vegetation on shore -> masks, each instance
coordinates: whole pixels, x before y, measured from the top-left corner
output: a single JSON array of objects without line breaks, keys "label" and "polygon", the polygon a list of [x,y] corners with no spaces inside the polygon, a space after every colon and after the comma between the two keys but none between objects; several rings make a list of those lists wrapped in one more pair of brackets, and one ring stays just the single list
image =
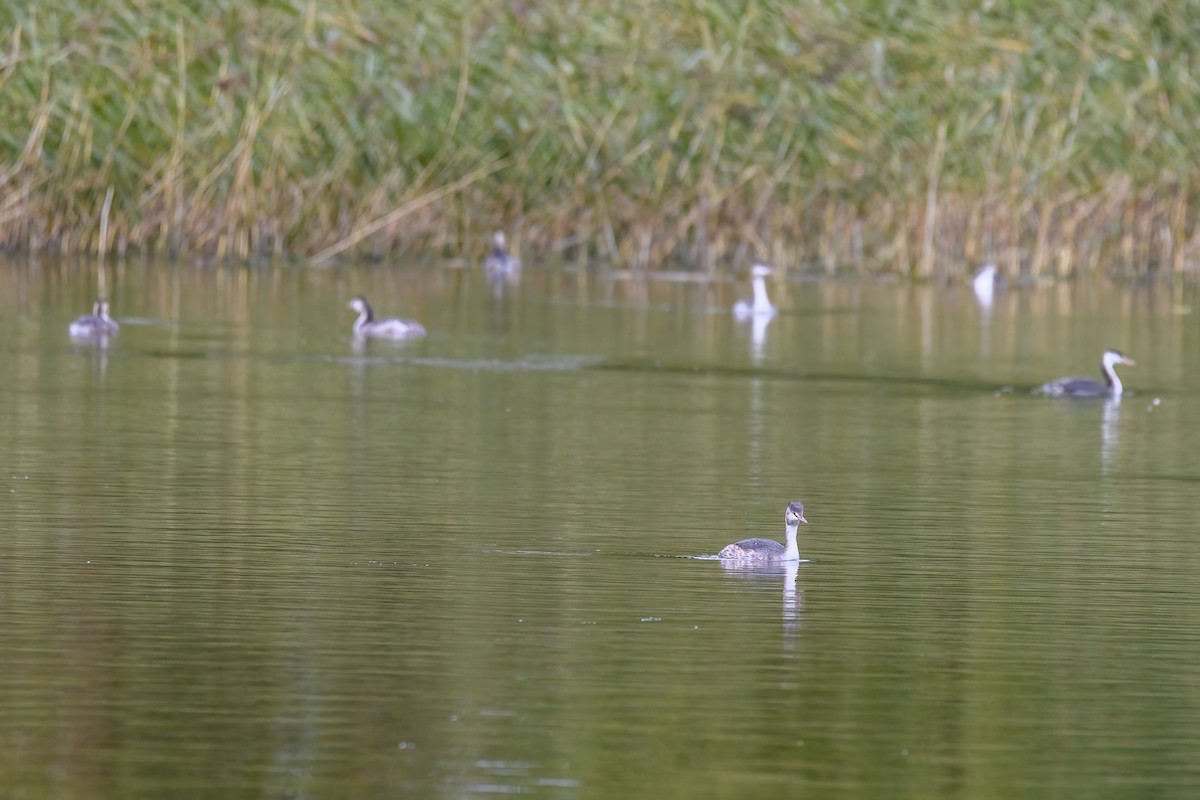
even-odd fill
[{"label": "vegetation on shore", "polygon": [[7,112],[0,121],[0,247],[28,251],[157,253],[226,258],[284,255],[317,259],[413,254],[481,256],[495,227],[509,228],[527,259],[601,259],[624,266],[722,270],[758,257],[792,269],[894,271],[926,278],[970,269],[986,258],[1033,273],[1184,271],[1196,262],[1194,131],[1200,116],[1192,5],[1181,0],[1129,4],[862,0],[854,3],[689,0],[540,3],[446,0],[415,3],[291,0],[180,2],[144,0],[17,2],[0,7],[0,90]]}]

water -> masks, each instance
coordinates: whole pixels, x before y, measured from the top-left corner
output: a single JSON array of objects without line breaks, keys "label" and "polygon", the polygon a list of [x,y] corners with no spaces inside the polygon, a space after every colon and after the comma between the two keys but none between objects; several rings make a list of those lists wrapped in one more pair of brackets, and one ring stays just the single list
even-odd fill
[{"label": "water", "polygon": [[[497,296],[476,269],[213,269],[127,264],[108,274],[120,335],[105,348],[68,341],[66,325],[94,299],[95,269],[10,263],[0,274],[0,465],[8,496],[0,508],[0,780],[10,797],[473,797],[519,793],[539,797],[1193,797],[1200,788],[1200,490],[1196,298],[1191,287],[1054,286],[1004,293],[985,314],[966,289],[803,281],[776,298],[784,312],[758,331],[723,312],[742,286],[630,281],[536,269]],[[801,565],[764,572],[730,570],[705,557],[745,535],[782,536],[785,505],[805,501]],[[1093,373],[1106,345],[1135,357],[1122,403],[1054,401],[1027,393],[1042,380]],[[381,312],[414,315],[432,331],[421,343],[352,345],[347,299],[362,291]]]}]

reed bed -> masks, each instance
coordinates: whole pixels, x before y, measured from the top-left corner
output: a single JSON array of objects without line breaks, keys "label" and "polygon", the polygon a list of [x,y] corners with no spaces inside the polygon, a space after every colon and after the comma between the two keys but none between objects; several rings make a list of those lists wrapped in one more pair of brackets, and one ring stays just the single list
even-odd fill
[{"label": "reed bed", "polygon": [[1012,274],[1184,272],[1196,265],[1197,119],[1195,3],[1014,3],[683,0],[543,3],[484,0],[189,2],[154,0],[17,2],[0,7],[0,97],[0,247],[18,251],[155,254],[228,259],[279,256],[313,259],[482,254],[492,228],[508,228],[528,260],[602,260],[641,270],[669,265],[716,273],[760,257],[795,270],[897,272],[923,279],[951,275],[993,258]]}]

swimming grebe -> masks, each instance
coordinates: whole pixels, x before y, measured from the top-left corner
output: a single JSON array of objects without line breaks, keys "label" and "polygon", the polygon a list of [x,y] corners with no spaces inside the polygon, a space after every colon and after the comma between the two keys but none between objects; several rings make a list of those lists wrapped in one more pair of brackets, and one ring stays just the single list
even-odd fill
[{"label": "swimming grebe", "polygon": [[521,265],[519,259],[507,253],[505,235],[503,231],[498,230],[494,233],[492,248],[484,263],[486,273],[493,277],[511,277],[519,273]]},{"label": "swimming grebe", "polygon": [[1113,367],[1120,364],[1136,367],[1136,362],[1116,350],[1106,350],[1102,357],[1101,365],[1105,380],[1104,384],[1089,378],[1081,377],[1069,377],[1056,380],[1042,385],[1034,392],[1051,396],[1085,397],[1121,397],[1123,390],[1123,386]]},{"label": "swimming grebe", "polygon": [[119,329],[119,325],[109,315],[109,302],[104,297],[95,301],[91,315],[83,315],[74,320],[69,326],[69,335],[75,337],[94,337],[115,334]]},{"label": "swimming grebe", "polygon": [[772,315],[776,314],[776,309],[768,299],[765,279],[773,272],[771,268],[765,264],[757,263],[752,267],[751,274],[753,282],[753,299],[739,299],[732,307],[733,314],[740,319],[746,319],[758,315]]},{"label": "swimming grebe", "polygon": [[979,268],[974,275],[972,286],[974,292],[980,304],[986,307],[991,307],[995,292],[1004,288],[1005,282],[1004,278],[999,272],[995,264],[989,263]]},{"label": "swimming grebe", "polygon": [[719,552],[718,557],[724,559],[755,561],[794,561],[799,559],[797,540],[798,523],[808,523],[803,514],[804,508],[802,502],[793,502],[788,505],[785,513],[786,533],[786,545],[769,539],[757,538],[745,539],[726,546]]},{"label": "swimming grebe", "polygon": [[416,321],[392,318],[375,320],[373,310],[364,296],[356,296],[348,303],[348,307],[360,314],[353,326],[354,336],[396,339],[420,338],[426,334],[425,328]]}]

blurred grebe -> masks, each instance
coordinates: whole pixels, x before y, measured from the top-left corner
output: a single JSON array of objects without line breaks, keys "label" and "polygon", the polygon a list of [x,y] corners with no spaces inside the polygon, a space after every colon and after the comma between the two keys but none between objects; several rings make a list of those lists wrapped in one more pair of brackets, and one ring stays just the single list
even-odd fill
[{"label": "blurred grebe", "polygon": [[109,315],[109,302],[104,297],[95,301],[91,315],[83,315],[74,320],[69,326],[69,334],[74,337],[89,337],[109,335],[116,333],[119,329],[119,325]]},{"label": "blurred grebe", "polygon": [[488,275],[495,277],[511,277],[519,273],[521,265],[519,259],[509,254],[506,249],[506,239],[503,231],[497,230],[493,236],[493,243],[489,254],[484,263],[485,270]]},{"label": "blurred grebe", "polygon": [[395,339],[417,338],[426,335],[426,329],[416,321],[392,318],[376,320],[371,306],[363,296],[356,296],[348,304],[351,309],[360,314],[353,326],[353,332],[356,336]]},{"label": "blurred grebe", "polygon": [[767,297],[766,278],[772,274],[772,269],[766,265],[759,263],[753,266],[751,272],[754,294],[753,299],[740,299],[733,305],[732,310],[735,317],[745,319],[759,315],[774,315],[776,310]]},{"label": "blurred grebe", "polygon": [[786,532],[786,545],[773,540],[760,538],[748,538],[726,546],[719,552],[718,557],[724,559],[755,561],[791,561],[798,560],[797,532],[799,523],[806,523],[801,502],[791,502],[787,507],[785,514]]},{"label": "blurred grebe", "polygon": [[1004,277],[999,272],[995,264],[989,263],[979,268],[975,273],[972,284],[973,290],[980,304],[985,306],[990,307],[993,301],[995,292],[1004,288],[1005,282]]},{"label": "blurred grebe", "polygon": [[1136,366],[1136,362],[1116,350],[1106,350],[1102,357],[1101,366],[1105,380],[1103,384],[1090,378],[1082,377],[1067,377],[1047,383],[1038,388],[1034,392],[1053,396],[1082,397],[1121,397],[1123,390],[1123,386],[1113,367],[1118,364]]}]

